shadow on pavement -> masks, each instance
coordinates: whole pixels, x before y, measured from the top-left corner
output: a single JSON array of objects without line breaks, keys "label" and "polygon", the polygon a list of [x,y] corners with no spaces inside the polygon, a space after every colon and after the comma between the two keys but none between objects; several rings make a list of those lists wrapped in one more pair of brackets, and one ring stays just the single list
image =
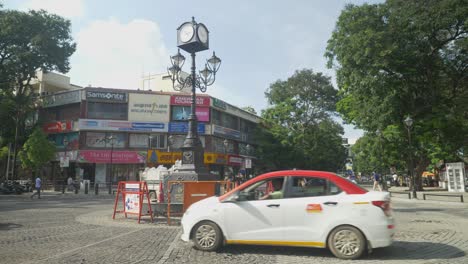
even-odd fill
[{"label": "shadow on pavement", "polygon": [[367,258],[372,259],[399,260],[409,260],[432,259],[446,259],[457,258],[465,256],[465,252],[459,248],[449,245],[440,243],[428,242],[417,242],[399,241],[395,241],[390,247],[384,248],[375,249],[373,253]]},{"label": "shadow on pavement", "polygon": [[[446,259],[457,258],[465,256],[464,251],[454,246],[439,243],[427,242],[416,242],[396,241],[389,247],[375,249],[370,255],[366,255],[361,259],[374,260],[412,260],[435,259]],[[279,255],[303,257],[304,259],[317,257],[328,258],[334,258],[336,257],[327,249],[296,247],[264,246],[244,245],[228,245],[220,249],[218,253],[231,255],[246,254],[275,255]]]},{"label": "shadow on pavement", "polygon": [[418,208],[394,208],[393,211],[398,212],[419,212],[423,211],[432,212],[446,211],[446,209],[438,208],[428,208],[420,207]]},{"label": "shadow on pavement", "polygon": [[6,231],[14,229],[23,227],[23,225],[12,223],[0,223],[0,231]]}]

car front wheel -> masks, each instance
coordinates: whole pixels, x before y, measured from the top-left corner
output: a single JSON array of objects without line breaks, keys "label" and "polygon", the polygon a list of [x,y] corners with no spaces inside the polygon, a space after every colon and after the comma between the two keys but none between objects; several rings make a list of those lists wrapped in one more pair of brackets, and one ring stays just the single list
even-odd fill
[{"label": "car front wheel", "polygon": [[208,221],[204,221],[199,223],[194,227],[193,232],[193,241],[196,248],[203,251],[214,251],[218,249],[221,245],[222,241],[222,233],[219,227],[215,223]]},{"label": "car front wheel", "polygon": [[341,259],[356,259],[361,257],[365,250],[366,244],[365,238],[361,232],[357,228],[350,226],[341,226],[334,229],[330,235],[328,239],[328,243],[330,251],[337,257]]}]

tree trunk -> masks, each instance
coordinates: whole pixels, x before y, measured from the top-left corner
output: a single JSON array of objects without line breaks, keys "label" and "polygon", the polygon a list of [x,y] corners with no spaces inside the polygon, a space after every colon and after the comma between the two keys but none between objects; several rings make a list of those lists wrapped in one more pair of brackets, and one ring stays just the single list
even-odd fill
[{"label": "tree trunk", "polygon": [[423,191],[423,182],[422,175],[425,170],[430,163],[430,160],[426,157],[421,157],[417,159],[415,163],[414,174],[416,181],[416,190],[419,191]]}]

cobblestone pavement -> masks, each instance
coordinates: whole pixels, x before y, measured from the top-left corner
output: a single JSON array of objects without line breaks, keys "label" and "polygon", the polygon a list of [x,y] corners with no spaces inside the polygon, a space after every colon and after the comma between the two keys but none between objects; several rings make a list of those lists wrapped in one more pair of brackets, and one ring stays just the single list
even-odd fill
[{"label": "cobblestone pavement", "polygon": [[[40,200],[31,200],[26,196],[0,196],[0,263],[211,263],[328,263],[351,263],[336,258],[327,250],[321,249],[248,246],[228,246],[215,253],[197,251],[189,244],[182,242],[179,238],[181,231],[180,226],[167,226],[164,218],[158,218],[154,224],[145,220],[139,225],[135,219],[126,219],[119,215],[116,220],[111,220],[113,201],[109,196],[101,199],[45,196]],[[397,231],[394,244],[390,247],[376,250],[370,255],[353,263],[468,263],[468,205],[460,203],[418,201],[394,198],[393,203],[395,217],[397,221]]]}]

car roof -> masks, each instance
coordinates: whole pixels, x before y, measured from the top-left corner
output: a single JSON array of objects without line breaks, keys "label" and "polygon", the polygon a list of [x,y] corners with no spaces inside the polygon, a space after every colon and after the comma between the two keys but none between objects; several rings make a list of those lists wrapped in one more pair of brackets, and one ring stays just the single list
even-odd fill
[{"label": "car roof", "polygon": [[229,192],[221,196],[219,199],[221,201],[228,196],[233,193],[253,183],[267,179],[272,178],[283,176],[298,177],[314,177],[326,179],[331,181],[336,184],[339,188],[348,194],[363,194],[367,192],[367,190],[333,173],[324,171],[302,170],[284,170],[280,171],[276,171],[263,174],[252,179],[240,185]]}]

